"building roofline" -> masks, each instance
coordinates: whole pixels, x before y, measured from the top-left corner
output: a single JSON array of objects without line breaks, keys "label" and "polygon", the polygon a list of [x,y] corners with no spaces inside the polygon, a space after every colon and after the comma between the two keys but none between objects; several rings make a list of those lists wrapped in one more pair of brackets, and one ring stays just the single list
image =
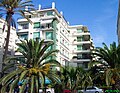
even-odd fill
[{"label": "building roofline", "polygon": [[85,26],[82,25],[71,25],[67,27],[71,28],[81,28]]}]

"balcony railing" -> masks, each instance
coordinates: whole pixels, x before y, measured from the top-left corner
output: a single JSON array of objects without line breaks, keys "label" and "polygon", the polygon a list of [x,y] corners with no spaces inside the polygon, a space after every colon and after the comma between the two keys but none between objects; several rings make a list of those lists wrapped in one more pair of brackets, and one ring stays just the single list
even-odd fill
[{"label": "balcony railing", "polygon": [[78,41],[73,41],[73,44],[91,44],[91,41],[84,41],[76,42]]},{"label": "balcony railing", "polygon": [[81,59],[73,58],[75,59],[71,59],[75,62],[88,62],[92,60],[90,59]]},{"label": "balcony railing", "polygon": [[81,36],[86,35],[90,35],[90,33],[89,32],[85,32],[77,33],[79,32],[74,32],[73,35],[76,36]]},{"label": "balcony railing", "polygon": [[89,53],[90,51],[90,49],[86,49],[88,50],[73,50],[73,53]]}]

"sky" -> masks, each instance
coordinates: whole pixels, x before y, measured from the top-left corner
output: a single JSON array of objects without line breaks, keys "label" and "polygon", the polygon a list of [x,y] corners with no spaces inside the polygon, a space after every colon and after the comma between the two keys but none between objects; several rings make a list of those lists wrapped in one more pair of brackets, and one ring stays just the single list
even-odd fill
[{"label": "sky", "polygon": [[56,7],[60,13],[60,11],[63,11],[63,14],[66,20],[69,21],[70,25],[83,25],[87,26],[89,30],[94,43],[95,47],[102,47],[102,43],[104,42],[105,43],[109,46],[114,40],[117,44],[118,43],[117,36],[117,24],[118,6],[118,0],[33,0],[33,2],[36,8],[40,4],[44,7],[48,7],[52,5],[52,2],[54,2],[56,3]]}]

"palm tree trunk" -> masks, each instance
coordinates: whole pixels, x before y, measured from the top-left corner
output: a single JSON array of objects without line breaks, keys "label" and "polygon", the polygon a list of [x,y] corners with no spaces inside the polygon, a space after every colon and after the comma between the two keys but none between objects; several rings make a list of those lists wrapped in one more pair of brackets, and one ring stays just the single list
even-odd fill
[{"label": "palm tree trunk", "polygon": [[[3,61],[2,66],[2,70],[3,70],[4,63],[5,59],[7,56],[8,48],[10,35],[10,31],[11,23],[12,15],[10,14],[9,13],[10,17],[8,22],[7,20],[7,24],[8,30],[7,28],[8,32],[7,30],[7,35],[5,39],[6,43],[5,41],[5,50],[3,56],[3,58],[2,63]],[[4,71],[2,71],[1,75],[2,78],[4,75]]]},{"label": "palm tree trunk", "polygon": [[8,49],[10,36],[10,22],[11,18],[8,23],[8,30],[7,35],[5,41],[6,41],[5,45],[5,49],[3,57],[3,61],[4,63],[5,59],[7,56]]},{"label": "palm tree trunk", "polygon": [[46,88],[45,79],[45,75],[43,75],[44,79],[44,86],[43,93],[46,93]]}]

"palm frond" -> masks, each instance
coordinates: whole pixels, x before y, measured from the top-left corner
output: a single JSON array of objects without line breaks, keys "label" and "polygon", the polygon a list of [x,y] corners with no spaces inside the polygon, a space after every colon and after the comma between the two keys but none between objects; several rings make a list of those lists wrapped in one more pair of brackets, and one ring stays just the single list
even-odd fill
[{"label": "palm frond", "polygon": [[19,80],[19,78],[16,78],[11,84],[10,89],[10,93],[13,93],[13,91],[17,85]]},{"label": "palm frond", "polygon": [[20,93],[24,93],[26,87],[29,79],[28,77],[26,80],[25,79],[20,89]]},{"label": "palm frond", "polygon": [[52,55],[54,54],[52,53],[57,53],[59,51],[57,50],[52,50],[46,53],[43,54],[45,55],[42,55],[40,59],[38,61],[39,63],[46,59]]},{"label": "palm frond", "polygon": [[31,88],[30,86],[31,90],[30,93],[34,93],[34,76],[32,74],[31,79]]},{"label": "palm frond", "polygon": [[38,79],[39,79],[36,75],[35,77],[35,83],[36,89],[36,93],[39,93],[39,83],[40,83]]},{"label": "palm frond", "polygon": [[28,70],[26,70],[21,73],[19,81],[22,81],[27,74],[28,74]]}]

